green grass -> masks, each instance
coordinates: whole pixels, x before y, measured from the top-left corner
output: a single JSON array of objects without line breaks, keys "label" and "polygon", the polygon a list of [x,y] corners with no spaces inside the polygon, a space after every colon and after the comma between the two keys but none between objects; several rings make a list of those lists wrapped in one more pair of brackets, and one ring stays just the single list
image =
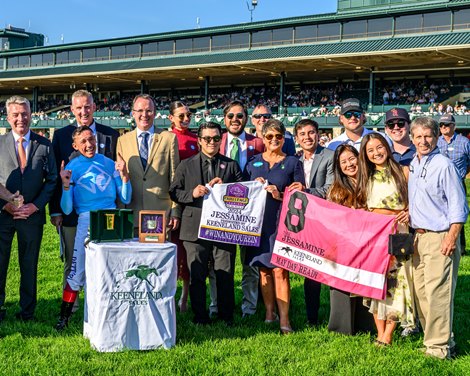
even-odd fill
[{"label": "green grass", "polygon": [[[220,322],[208,327],[201,327],[191,324],[191,313],[177,314],[177,344],[172,350],[141,351],[128,351],[117,353],[98,353],[91,348],[88,341],[82,336],[82,312],[75,314],[68,330],[59,334],[54,330],[61,299],[62,264],[59,258],[58,238],[54,228],[48,223],[45,230],[39,263],[37,321],[30,323],[20,323],[12,317],[18,309],[19,272],[15,244],[8,275],[6,307],[8,311],[7,319],[0,325],[0,375],[133,375],[277,375],[470,375],[470,272],[470,255],[462,258],[455,301],[454,330],[460,351],[459,357],[452,361],[442,361],[425,357],[418,349],[422,346],[422,335],[409,339],[402,339],[396,332],[393,347],[385,349],[377,349],[371,343],[371,337],[364,335],[350,337],[329,333],[326,328],[329,309],[328,289],[323,286],[320,318],[322,325],[317,329],[307,329],[303,298],[303,278],[291,274],[292,297],[291,316],[296,333],[290,336],[280,336],[276,324],[264,324],[264,310],[261,303],[255,317],[243,322],[239,316],[241,296],[241,266],[237,263],[236,282],[237,316],[234,328],[227,328]],[[466,231],[470,244],[470,226],[467,222]]]}]

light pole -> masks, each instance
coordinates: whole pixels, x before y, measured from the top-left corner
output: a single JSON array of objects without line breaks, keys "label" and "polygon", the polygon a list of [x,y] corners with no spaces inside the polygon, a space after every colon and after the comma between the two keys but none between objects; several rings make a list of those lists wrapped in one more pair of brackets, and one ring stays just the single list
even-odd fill
[{"label": "light pole", "polygon": [[251,3],[251,7],[252,5],[251,9],[248,1],[246,2],[248,9],[250,13],[250,22],[253,22],[253,12],[258,4],[258,0],[252,0]]}]

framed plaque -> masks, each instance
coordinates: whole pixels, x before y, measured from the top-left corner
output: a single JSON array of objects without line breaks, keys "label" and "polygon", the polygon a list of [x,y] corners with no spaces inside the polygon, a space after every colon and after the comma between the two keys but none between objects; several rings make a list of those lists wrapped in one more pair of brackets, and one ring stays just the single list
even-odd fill
[{"label": "framed plaque", "polygon": [[139,212],[139,242],[148,243],[164,243],[166,240],[166,212],[164,211],[143,210]]}]

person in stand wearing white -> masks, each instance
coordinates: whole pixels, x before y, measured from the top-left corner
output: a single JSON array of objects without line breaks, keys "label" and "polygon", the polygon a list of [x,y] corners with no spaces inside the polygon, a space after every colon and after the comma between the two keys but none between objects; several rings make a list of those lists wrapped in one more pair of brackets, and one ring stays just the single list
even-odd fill
[{"label": "person in stand wearing white", "polygon": [[86,126],[76,128],[73,134],[73,147],[81,154],[69,162],[65,168],[62,161],[60,174],[62,182],[63,191],[61,201],[61,207],[64,214],[69,214],[73,209],[79,214],[71,270],[67,278],[67,283],[63,292],[63,299],[59,319],[56,325],[56,330],[61,331],[67,327],[78,292],[85,284],[85,242],[90,222],[90,210],[115,209],[117,196],[125,204],[130,202],[132,191],[126,164],[119,153],[116,162],[96,152],[96,138],[91,129]]}]

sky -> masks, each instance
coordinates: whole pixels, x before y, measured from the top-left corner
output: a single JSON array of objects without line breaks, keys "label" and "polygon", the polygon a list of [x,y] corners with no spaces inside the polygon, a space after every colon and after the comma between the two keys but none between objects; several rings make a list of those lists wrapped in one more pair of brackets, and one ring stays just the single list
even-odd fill
[{"label": "sky", "polygon": [[[250,23],[250,13],[247,6],[247,0],[174,0],[170,1],[154,0],[24,0],[21,3],[3,0],[0,12],[0,29],[10,24],[15,27],[23,28],[29,31],[46,35],[46,45],[52,45],[141,35],[198,28],[197,19],[200,28],[245,23]],[[258,0],[258,4],[253,12],[253,21],[258,21],[299,16],[336,12],[338,0]],[[248,0],[250,7],[252,0]]]}]

